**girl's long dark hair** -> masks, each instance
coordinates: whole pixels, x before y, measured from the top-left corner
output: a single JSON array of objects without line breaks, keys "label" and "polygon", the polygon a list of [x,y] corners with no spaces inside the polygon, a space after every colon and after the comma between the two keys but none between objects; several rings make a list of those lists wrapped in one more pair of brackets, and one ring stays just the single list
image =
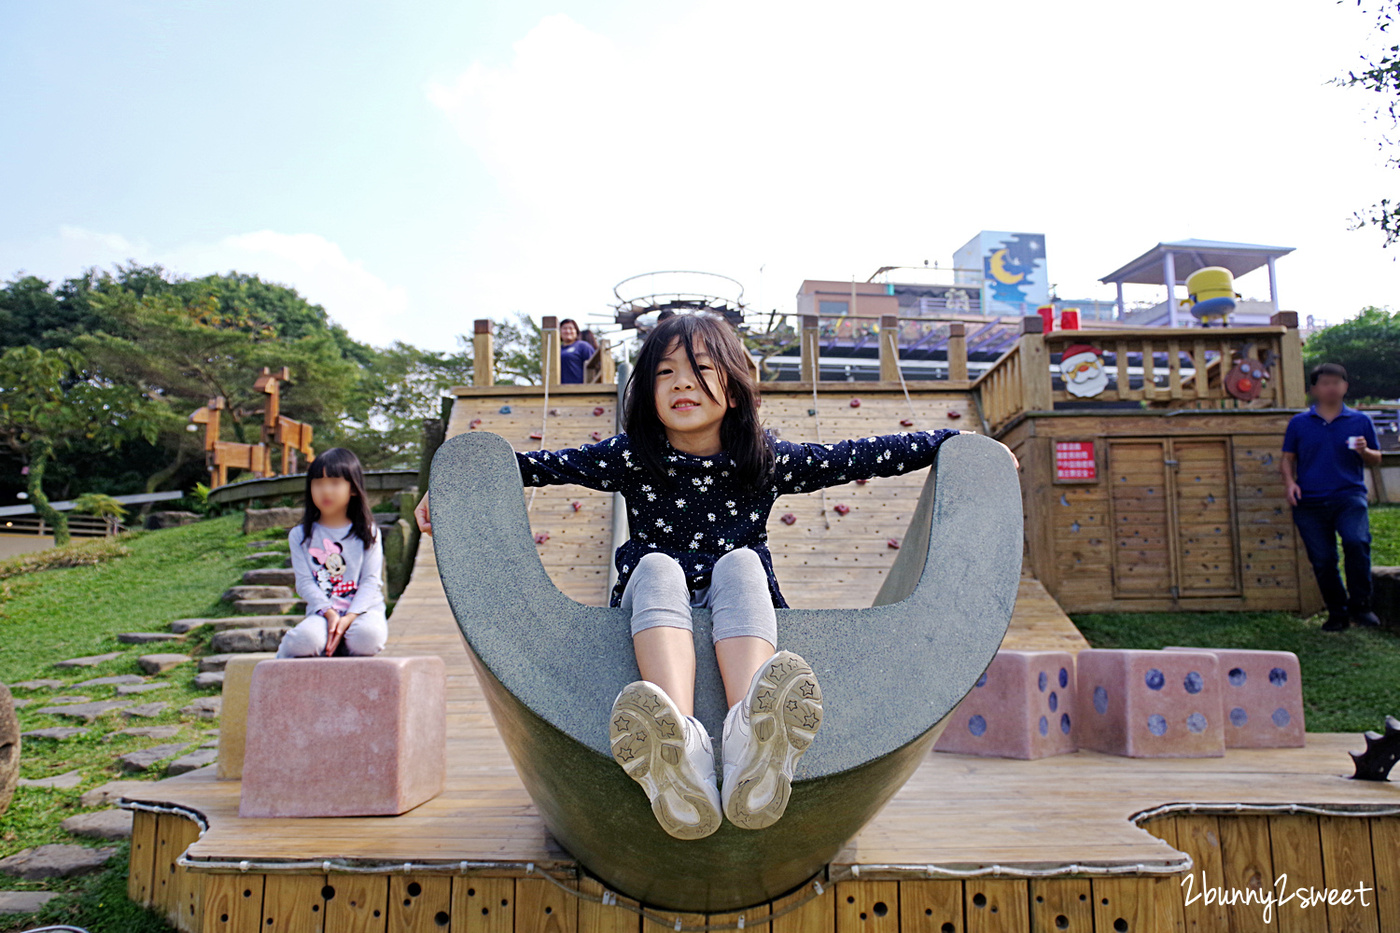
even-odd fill
[{"label": "girl's long dark hair", "polygon": [[319,478],[342,478],[349,482],[351,489],[351,497],[347,507],[347,516],[352,524],[352,533],[360,538],[367,549],[372,546],[378,533],[377,523],[367,497],[361,464],[354,453],[344,448],[334,447],[321,452],[306,469],[305,509],[302,523],[303,541],[310,541],[313,523],[320,519],[321,514],[312,497],[311,486],[313,480]]},{"label": "girl's long dark hair", "polygon": [[[724,451],[736,463],[736,483],[753,491],[770,481],[774,459],[773,444],[759,422],[760,397],[758,387],[750,373],[748,352],[732,327],[723,317],[708,312],[675,314],[659,322],[642,345],[627,389],[624,424],[631,449],[637,452],[641,464],[661,482],[668,482],[665,463],[666,438],[664,426],[656,410],[655,391],[657,369],[674,341],[679,341],[701,388],[713,401],[726,406],[731,398],[736,405],[727,408],[719,430]],[[716,398],[701,378],[693,345],[698,338],[722,377],[726,398]]]}]

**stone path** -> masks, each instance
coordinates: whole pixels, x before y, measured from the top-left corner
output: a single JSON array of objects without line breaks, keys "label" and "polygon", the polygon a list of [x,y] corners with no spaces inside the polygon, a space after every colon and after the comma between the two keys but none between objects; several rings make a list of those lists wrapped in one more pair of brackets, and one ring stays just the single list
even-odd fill
[{"label": "stone path", "polygon": [[173,743],[153,746],[120,755],[118,759],[127,771],[148,771],[160,762],[178,755],[182,753],[190,747],[190,743]]},{"label": "stone path", "polygon": [[130,838],[133,819],[132,811],[112,808],[88,813],[78,814],[67,818],[60,823],[60,827],[71,834],[79,837],[111,841]]},{"label": "stone path", "polygon": [[32,913],[37,911],[41,908],[50,900],[60,895],[56,892],[36,891],[0,891],[0,915]]},{"label": "stone path", "polygon": [[128,702],[112,701],[84,703],[62,706],[56,706],[40,708],[37,712],[51,714],[80,719],[86,722],[91,722],[100,717],[132,705]]},{"label": "stone path", "polygon": [[188,663],[191,659],[187,654],[148,654],[137,659],[138,666],[147,674],[152,675],[166,672],[182,664]]},{"label": "stone path", "polygon": [[70,789],[76,787],[82,783],[84,779],[81,771],[73,770],[49,778],[39,779],[28,779],[20,778],[17,783],[18,787],[52,789]]},{"label": "stone path", "polygon": [[113,847],[95,848],[69,844],[49,844],[30,849],[26,849],[0,860],[0,874],[7,874],[29,881],[71,877],[89,873],[100,868],[117,852]]},{"label": "stone path", "polygon": [[75,727],[54,727],[27,731],[20,734],[24,738],[31,738],[61,740],[75,737],[87,734],[90,730],[85,728]]},{"label": "stone path", "polygon": [[85,667],[94,667],[106,662],[122,657],[122,652],[112,652],[107,654],[75,658],[56,662],[53,666],[59,669],[69,669]]}]

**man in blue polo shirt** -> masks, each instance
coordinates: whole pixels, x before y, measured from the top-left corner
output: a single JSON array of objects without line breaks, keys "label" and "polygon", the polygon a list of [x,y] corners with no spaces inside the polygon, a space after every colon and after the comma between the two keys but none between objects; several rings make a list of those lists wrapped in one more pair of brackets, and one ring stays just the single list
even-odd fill
[{"label": "man in blue polo shirt", "polygon": [[[1364,465],[1376,465],[1382,460],[1374,425],[1367,415],[1343,404],[1348,387],[1346,370],[1338,363],[1321,363],[1310,372],[1309,383],[1314,405],[1290,419],[1283,441],[1281,471],[1295,524],[1306,550],[1329,615],[1322,630],[1341,631],[1352,621],[1366,627],[1380,624],[1371,607],[1370,535]],[[1346,574],[1345,588],[1338,570],[1337,539],[1340,535]]]}]

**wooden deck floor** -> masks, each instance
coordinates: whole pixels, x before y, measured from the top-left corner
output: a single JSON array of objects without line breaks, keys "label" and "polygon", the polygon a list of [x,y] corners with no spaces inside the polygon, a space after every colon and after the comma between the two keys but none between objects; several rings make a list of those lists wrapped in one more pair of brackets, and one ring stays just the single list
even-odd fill
[{"label": "wooden deck floor", "polygon": [[[1350,763],[1345,751],[1361,747],[1360,736],[1311,734],[1306,749],[1234,750],[1219,759],[1138,760],[1085,752],[1028,762],[937,753],[838,858],[838,863],[881,867],[896,874],[934,874],[996,864],[1010,870],[1072,864],[1170,869],[1181,860],[1169,844],[1131,823],[1132,815],[1163,805],[1309,804],[1324,808],[1400,808],[1400,784],[1366,784],[1345,779]],[[238,819],[239,783],[215,781],[207,770],[150,784],[149,800],[187,806],[205,816],[209,830],[188,850],[191,859],[222,863],[252,860],[316,861],[339,857],[385,863],[496,860],[566,866],[573,862],[546,834],[495,730],[436,574],[430,539],[424,539],[414,580],[393,613],[389,654],[441,654],[449,670],[449,782],[445,794],[401,817],[315,820]],[[1068,634],[1045,624],[1050,612],[1035,594],[1045,592],[1031,579],[1022,588],[1033,595],[1013,621],[1007,644],[1070,647]]]}]

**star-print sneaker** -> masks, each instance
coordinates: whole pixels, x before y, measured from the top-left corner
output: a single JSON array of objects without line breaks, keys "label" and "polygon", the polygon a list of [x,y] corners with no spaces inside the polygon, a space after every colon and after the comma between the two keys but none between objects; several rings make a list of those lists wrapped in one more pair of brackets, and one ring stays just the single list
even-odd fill
[{"label": "star-print sneaker", "polygon": [[623,688],[613,705],[610,723],[610,745],[614,759],[645,790],[657,820],[669,835],[684,840],[704,838],[717,830],[721,822],[720,800],[716,782],[715,761],[710,735],[695,718],[683,716],[664,690],[652,682],[636,681]]},{"label": "star-print sneaker", "polygon": [[811,667],[801,656],[788,651],[778,651],[756,672],[745,699],[731,708],[723,726],[723,765],[722,804],[724,815],[735,825],[749,830],[769,827],[785,813],[796,763],[811,743],[823,717],[820,689]]}]

